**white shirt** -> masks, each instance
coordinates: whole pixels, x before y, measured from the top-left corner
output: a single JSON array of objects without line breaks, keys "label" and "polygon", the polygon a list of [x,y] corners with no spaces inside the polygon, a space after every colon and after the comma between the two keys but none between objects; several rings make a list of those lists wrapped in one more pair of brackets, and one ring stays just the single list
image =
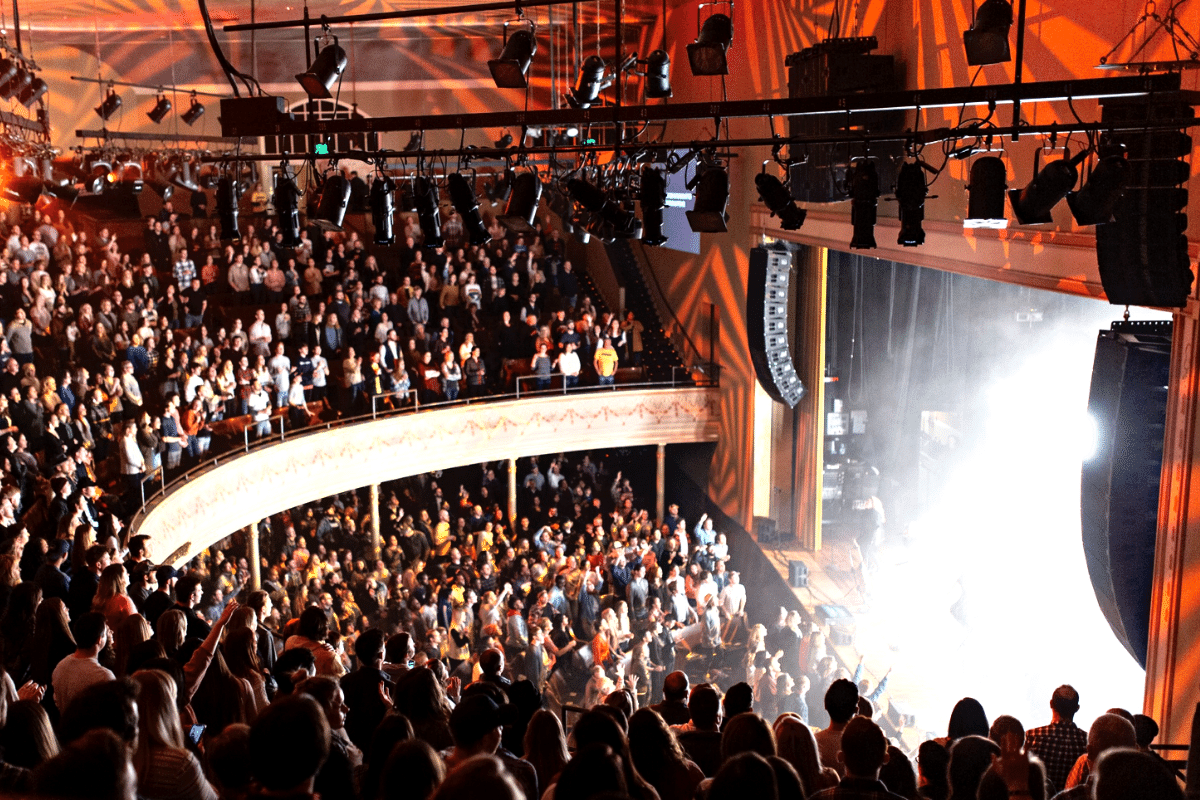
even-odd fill
[{"label": "white shirt", "polygon": [[261,390],[255,392],[251,392],[247,398],[247,405],[252,414],[255,421],[260,421],[267,420],[270,415],[270,401],[266,392]]},{"label": "white shirt", "polygon": [[577,353],[573,351],[569,353],[564,352],[559,355],[558,359],[559,369],[562,374],[567,375],[576,376],[580,373],[581,367],[581,362]]},{"label": "white shirt", "polygon": [[745,587],[742,583],[734,584],[727,584],[720,594],[719,603],[722,608],[728,615],[732,615],[744,609],[745,602],[747,597]]},{"label": "white shirt", "polygon": [[54,700],[60,711],[65,711],[74,697],[87,688],[95,684],[115,680],[114,673],[100,665],[95,657],[79,657],[73,654],[61,660],[52,673],[51,683],[54,690]]},{"label": "white shirt", "polygon": [[257,320],[250,325],[248,332],[250,341],[255,342],[269,343],[272,338],[272,332],[270,326],[264,321]]}]

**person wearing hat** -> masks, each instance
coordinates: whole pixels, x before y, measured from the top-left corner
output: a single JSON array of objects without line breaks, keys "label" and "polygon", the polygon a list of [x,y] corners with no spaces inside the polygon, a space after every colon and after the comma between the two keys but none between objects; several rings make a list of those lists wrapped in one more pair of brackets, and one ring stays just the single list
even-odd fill
[{"label": "person wearing hat", "polygon": [[142,614],[151,626],[155,626],[161,614],[175,605],[173,592],[177,579],[182,574],[169,565],[160,565],[155,571],[155,582],[158,588],[151,592],[142,606]]},{"label": "person wearing hat", "polygon": [[484,694],[476,694],[463,699],[450,715],[450,729],[455,743],[453,748],[442,753],[448,773],[472,757],[479,755],[494,755],[500,744],[505,720],[500,707],[491,697]]},{"label": "person wearing hat", "polygon": [[69,593],[70,579],[61,569],[62,564],[69,553],[69,543],[63,539],[56,539],[49,544],[49,548],[45,556],[45,562],[39,568],[33,581],[41,587],[43,599],[58,598],[65,601]]},{"label": "person wearing hat", "polygon": [[129,584],[127,588],[127,592],[140,614],[145,608],[146,602],[156,588],[156,576],[153,565],[148,559],[136,563],[129,573]]}]

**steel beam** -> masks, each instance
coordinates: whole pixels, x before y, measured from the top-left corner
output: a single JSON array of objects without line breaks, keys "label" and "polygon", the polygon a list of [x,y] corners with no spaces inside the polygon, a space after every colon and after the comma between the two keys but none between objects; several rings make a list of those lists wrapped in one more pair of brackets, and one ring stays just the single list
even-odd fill
[{"label": "steel beam", "polygon": [[[437,16],[476,13],[494,11],[518,11],[522,9],[560,5],[576,5],[584,0],[507,0],[500,2],[487,2],[475,4],[399,10],[382,12],[319,17],[330,25],[382,21],[411,18],[427,18]],[[268,22],[225,25],[222,30],[229,32],[251,31],[302,27],[312,24],[315,18],[311,16],[307,18],[283,20]]]},{"label": "steel beam", "polygon": [[[229,99],[222,100],[222,131],[227,136],[257,136],[472,129],[530,126],[555,127],[657,122],[674,120],[750,118],[842,114],[969,106],[1004,105],[1020,101],[1030,103],[1140,96],[1180,91],[1179,73],[1153,75],[1097,78],[1076,80],[852,94],[802,98],[789,98],[574,109],[332,119],[328,120],[270,119],[248,114],[235,115]],[[1197,92],[1183,92],[1186,102],[1197,104],[1200,98]]]},{"label": "steel beam", "polygon": [[200,142],[223,144],[234,146],[239,145],[239,139],[218,136],[197,134],[183,134],[126,132],[112,131],[105,129],[94,130],[78,129],[74,132],[77,138],[117,139],[131,141],[147,141],[177,143]]}]

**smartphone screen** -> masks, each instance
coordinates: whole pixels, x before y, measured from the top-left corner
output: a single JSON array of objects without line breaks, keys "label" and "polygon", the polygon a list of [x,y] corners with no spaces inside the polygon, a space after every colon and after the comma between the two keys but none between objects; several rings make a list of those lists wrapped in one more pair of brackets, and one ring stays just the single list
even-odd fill
[{"label": "smartphone screen", "polygon": [[188,736],[193,745],[198,745],[207,725],[202,724],[196,724],[189,727]]}]

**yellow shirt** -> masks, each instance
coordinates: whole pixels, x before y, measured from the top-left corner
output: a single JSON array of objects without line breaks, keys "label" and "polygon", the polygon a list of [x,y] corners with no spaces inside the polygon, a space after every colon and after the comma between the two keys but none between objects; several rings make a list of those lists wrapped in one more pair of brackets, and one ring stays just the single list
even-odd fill
[{"label": "yellow shirt", "polygon": [[617,352],[611,347],[600,347],[595,352],[594,360],[598,374],[603,377],[608,377],[613,375],[617,367],[618,357]]},{"label": "yellow shirt", "polygon": [[434,547],[435,553],[439,556],[444,556],[448,555],[451,547],[450,523],[442,521],[436,525],[434,533]]}]

